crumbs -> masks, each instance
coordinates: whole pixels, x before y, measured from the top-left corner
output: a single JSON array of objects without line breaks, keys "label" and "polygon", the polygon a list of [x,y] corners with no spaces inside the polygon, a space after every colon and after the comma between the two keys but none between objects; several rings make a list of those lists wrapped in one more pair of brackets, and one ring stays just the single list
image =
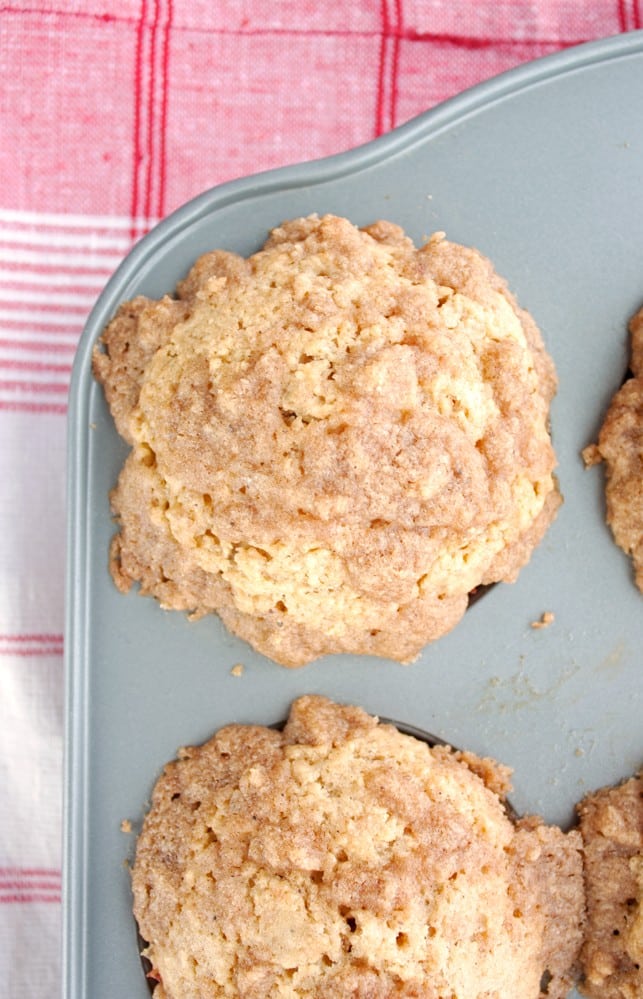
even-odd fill
[{"label": "crumbs", "polygon": [[600,463],[603,459],[599,448],[597,444],[594,443],[587,446],[582,450],[581,455],[586,468],[588,468]]},{"label": "crumbs", "polygon": [[531,621],[531,629],[541,629],[549,627],[554,622],[555,618],[554,612],[549,611],[545,611],[538,620]]},{"label": "crumbs", "polygon": [[128,834],[132,832],[132,825],[130,819],[123,819],[120,824],[120,828],[121,832]]}]

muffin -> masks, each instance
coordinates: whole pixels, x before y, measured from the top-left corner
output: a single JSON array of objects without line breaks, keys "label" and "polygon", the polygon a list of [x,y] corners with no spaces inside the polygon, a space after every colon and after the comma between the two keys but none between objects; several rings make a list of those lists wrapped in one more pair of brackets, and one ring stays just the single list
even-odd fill
[{"label": "muffin", "polygon": [[556,375],[537,328],[481,254],[435,235],[419,250],[396,225],[381,221],[361,231],[343,218],[310,216],[275,228],[262,250],[247,259],[220,250],[200,257],[173,297],[154,301],[139,297],[122,306],[94,349],[94,365],[119,431],[132,447],[111,498],[119,529],[111,548],[111,572],[122,591],[136,583],[165,607],[200,615],[216,611],[230,630],[277,663],[296,667],[327,653],[371,654],[407,662],[455,625],[467,607],[470,592],[481,585],[514,580],[551,521],[559,502],[547,420]]},{"label": "muffin", "polygon": [[592,999],[640,999],[643,994],[643,772],[617,786],[604,788],[586,797],[579,806],[580,826],[583,839],[587,903],[587,925],[581,957],[582,979],[579,989]]},{"label": "muffin", "polygon": [[504,807],[509,771],[493,761],[440,746],[433,748],[354,707],[341,706],[316,695],[295,700],[284,730],[238,725],[225,727],[203,746],[183,749],[158,780],[138,841],[132,875],[134,911],[156,986],[155,999],[208,999],[218,996],[379,999],[391,997],[536,999],[541,994],[553,999],[566,994],[581,941],[583,893],[579,834],[549,827],[533,816],[514,823]]},{"label": "muffin", "polygon": [[606,518],[616,542],[632,558],[636,584],[643,593],[643,307],[631,320],[629,326],[631,337],[631,357],[630,366],[632,377],[627,378],[610,403],[596,445],[590,445],[583,453],[586,464],[591,465],[605,461]]}]

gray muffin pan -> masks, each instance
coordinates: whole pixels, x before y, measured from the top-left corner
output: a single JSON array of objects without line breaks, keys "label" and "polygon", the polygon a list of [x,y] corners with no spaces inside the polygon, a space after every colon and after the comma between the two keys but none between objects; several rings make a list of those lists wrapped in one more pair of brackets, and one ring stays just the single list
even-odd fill
[{"label": "gray muffin pan", "polygon": [[[89,318],[74,367],[69,418],[69,490],[64,893],[64,994],[67,999],[143,999],[149,995],[137,951],[127,867],[154,780],[181,744],[202,742],[226,722],[274,723],[285,718],[292,698],[315,691],[427,731],[455,745],[497,758],[514,768],[513,806],[566,826],[573,821],[575,804],[586,792],[632,774],[643,763],[642,686],[643,603],[626,556],[616,547],[604,522],[603,470],[584,468],[579,452],[595,439],[604,411],[627,371],[627,321],[643,302],[643,32],[570,49],[500,76],[426,113],[377,141],[337,157],[242,179],[207,192],[171,215],[135,247],[107,285]],[[539,325],[561,380],[551,415],[564,504],[553,527],[514,585],[499,584],[472,606],[454,632],[428,647],[411,667],[369,658],[334,656],[294,671],[278,666],[227,633],[216,616],[191,623],[180,613],[162,611],[153,599],[118,593],[107,571],[108,545],[114,530],[107,498],[126,453],[89,368],[92,345],[121,302],[139,293],[157,297],[172,289],[202,252],[220,247],[248,255],[263,243],[269,229],[284,220],[314,212],[343,214],[361,226],[383,217],[398,223],[419,243],[436,229],[486,254]],[[554,612],[555,622],[542,630],[529,626],[546,611]],[[132,821],[133,834],[120,831],[123,818]],[[230,673],[237,662],[245,666],[241,678]]]}]

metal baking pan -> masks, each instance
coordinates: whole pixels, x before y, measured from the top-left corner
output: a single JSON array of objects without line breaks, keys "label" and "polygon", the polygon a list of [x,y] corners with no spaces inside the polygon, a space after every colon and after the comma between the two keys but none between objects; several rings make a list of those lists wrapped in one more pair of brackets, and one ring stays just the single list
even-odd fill
[{"label": "metal baking pan", "polygon": [[[110,281],[91,314],[75,359],[69,415],[69,546],[67,584],[64,905],[64,994],[67,999],[149,996],[138,955],[127,865],[154,780],[181,744],[202,742],[223,724],[236,721],[272,724],[283,719],[294,696],[317,692],[433,733],[448,742],[498,759],[514,768],[513,806],[565,825],[573,821],[575,802],[590,790],[632,774],[643,761],[642,691],[643,605],[627,558],[615,545],[604,522],[603,472],[584,468],[579,452],[596,436],[606,405],[627,371],[627,320],[643,302],[643,137],[640,96],[643,92],[643,33],[634,33],[578,47],[511,71],[438,107],[371,144],[332,158],[235,181],[203,194],[167,218],[135,247]],[[91,347],[120,302],[140,292],[154,297],[171,290],[201,252],[220,247],[247,254],[261,246],[269,229],[282,220],[313,212],[341,214],[362,225],[383,217],[401,224],[418,243],[436,229],[487,254],[523,305],[537,320],[557,367],[560,384],[551,417],[565,506],[516,584],[499,584],[473,605],[453,632],[427,648],[413,666],[350,656],[328,657],[296,671],[277,666],[228,634],[216,616],[190,623],[183,614],[162,611],[152,599],[118,593],[107,571],[107,552],[113,526],[107,501],[125,453],[90,369]],[[529,627],[546,610],[556,619],[547,629]],[[130,819],[135,834],[122,833],[121,820]],[[241,678],[229,672],[237,662],[245,666]]]}]

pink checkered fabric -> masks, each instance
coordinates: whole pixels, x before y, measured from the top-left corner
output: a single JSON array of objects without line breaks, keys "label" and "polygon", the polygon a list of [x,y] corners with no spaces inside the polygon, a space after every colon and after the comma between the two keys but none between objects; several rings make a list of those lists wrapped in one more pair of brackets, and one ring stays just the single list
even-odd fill
[{"label": "pink checkered fabric", "polygon": [[17,999],[56,994],[59,966],[65,445],[66,400],[73,353],[88,310],[112,270],[138,237],[158,219],[207,187],[250,173],[343,151],[373,138],[473,84],[523,62],[587,40],[642,27],[643,0],[273,0],[29,0],[0,4],[0,623],[0,993]]}]

